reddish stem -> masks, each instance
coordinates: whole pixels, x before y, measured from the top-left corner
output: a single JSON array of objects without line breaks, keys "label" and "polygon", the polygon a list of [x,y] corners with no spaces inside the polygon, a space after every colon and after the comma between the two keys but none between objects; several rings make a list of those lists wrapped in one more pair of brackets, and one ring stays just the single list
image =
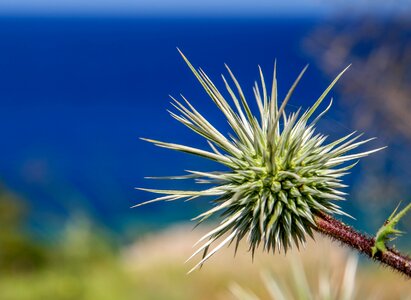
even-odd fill
[{"label": "reddish stem", "polygon": [[368,236],[358,232],[351,227],[341,222],[326,214],[319,214],[314,218],[317,225],[316,230],[341,242],[373,259],[378,261],[405,275],[409,278],[411,278],[411,259],[406,255],[404,255],[391,248],[387,247],[387,251],[381,252],[372,257],[372,248],[375,242],[374,238]]}]

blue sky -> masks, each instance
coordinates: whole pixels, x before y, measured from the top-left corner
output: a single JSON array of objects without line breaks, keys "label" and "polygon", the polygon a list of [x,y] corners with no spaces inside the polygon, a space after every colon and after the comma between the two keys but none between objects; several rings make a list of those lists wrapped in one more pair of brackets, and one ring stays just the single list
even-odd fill
[{"label": "blue sky", "polygon": [[345,8],[348,12],[388,13],[399,12],[411,6],[411,0],[376,0],[372,1],[368,0],[336,0],[332,1],[320,0],[295,0],[291,1],[275,0],[198,0],[194,1],[190,0],[58,0],[0,0],[0,14],[85,14],[108,15],[255,15],[259,16],[266,15],[321,15],[340,11]]}]

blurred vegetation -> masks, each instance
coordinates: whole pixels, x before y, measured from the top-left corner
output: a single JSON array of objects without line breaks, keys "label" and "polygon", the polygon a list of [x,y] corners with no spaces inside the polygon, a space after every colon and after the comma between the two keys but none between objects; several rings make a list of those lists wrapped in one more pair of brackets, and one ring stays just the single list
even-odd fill
[{"label": "blurred vegetation", "polygon": [[111,238],[91,224],[86,217],[78,216],[71,218],[66,227],[60,231],[60,237],[57,241],[44,243],[37,240],[25,228],[24,223],[27,216],[28,210],[22,201],[2,188],[0,192],[0,299],[14,300],[59,299],[136,299],[133,295],[133,285],[121,268],[118,252]]},{"label": "blurred vegetation", "polygon": [[0,271],[13,273],[28,272],[44,267],[46,264],[48,259],[45,248],[39,245],[24,231],[22,223],[26,216],[27,209],[21,200],[0,187]]},{"label": "blurred vegetation", "polygon": [[[337,287],[340,283],[347,255],[340,245],[323,240],[319,236],[316,243],[308,243],[307,250],[295,251],[286,256],[257,253],[254,264],[245,248],[240,247],[237,257],[233,258],[233,249],[227,249],[216,255],[204,269],[190,275],[186,274],[192,263],[183,264],[192,252],[192,245],[207,230],[199,228],[192,232],[192,225],[169,228],[162,232],[143,236],[129,245],[119,246],[114,236],[82,214],[74,215],[60,231],[60,237],[53,242],[40,241],[23,228],[28,209],[20,199],[2,189],[0,193],[0,300],[74,299],[78,300],[99,299],[160,299],[178,300],[191,299],[236,299],[229,288],[234,282],[258,295],[259,299],[270,299],[266,288],[260,278],[261,271],[270,271],[285,284],[294,285],[293,272],[290,266],[297,256],[304,265],[309,285],[314,285],[325,263],[328,276]],[[406,280],[386,269],[371,264],[360,267],[356,280],[355,293],[359,300],[376,295],[381,299],[406,299],[406,295],[411,295],[411,288]]]},{"label": "blurred vegetation", "polygon": [[[303,49],[310,54],[322,71],[332,77],[348,64],[353,64],[346,76],[337,86],[342,93],[341,104],[351,114],[343,116],[344,120],[351,121],[351,128],[364,132],[370,137],[378,137],[377,143],[388,148],[376,155],[366,158],[370,162],[358,165],[351,192],[353,203],[358,203],[364,214],[373,217],[367,219],[367,230],[377,229],[401,199],[408,201],[410,197],[411,183],[408,179],[411,175],[411,161],[408,156],[411,149],[411,61],[411,6],[395,17],[385,18],[369,15],[347,20],[346,15],[342,12],[327,23],[323,23],[304,40]],[[408,229],[411,223],[409,219],[404,221]]]}]

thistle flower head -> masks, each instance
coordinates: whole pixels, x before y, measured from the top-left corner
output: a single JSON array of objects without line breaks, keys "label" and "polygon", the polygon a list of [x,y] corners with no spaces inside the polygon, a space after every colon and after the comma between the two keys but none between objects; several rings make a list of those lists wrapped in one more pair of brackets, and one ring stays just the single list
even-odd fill
[{"label": "thistle flower head", "polygon": [[[312,236],[312,229],[316,227],[314,216],[320,213],[335,214],[345,214],[335,202],[344,199],[345,193],[339,190],[346,186],[341,183],[341,177],[357,163],[349,163],[378,150],[351,154],[347,153],[370,140],[357,141],[361,135],[350,134],[330,143],[326,143],[326,136],[315,132],[315,126],[318,121],[331,107],[332,101],[324,111],[315,115],[316,111],[332,87],[346,70],[342,71],[317,100],[312,107],[304,112],[299,111],[286,115],[285,108],[287,103],[306,69],[304,68],[279,106],[277,99],[277,84],[275,66],[271,90],[267,88],[263,74],[260,68],[260,87],[257,82],[253,90],[259,113],[258,117],[254,116],[238,82],[228,67],[228,72],[234,84],[233,89],[223,75],[230,102],[223,96],[203,70],[196,70],[182,53],[184,59],[215,105],[219,108],[226,118],[233,134],[224,135],[219,131],[184,97],[182,102],[173,98],[173,105],[177,112],[170,112],[171,116],[207,140],[211,150],[205,150],[183,145],[148,139],[144,139],[159,146],[203,157],[219,163],[226,167],[225,171],[206,172],[190,171],[184,176],[167,177],[167,179],[194,179],[198,182],[212,184],[211,187],[199,191],[143,189],[147,191],[164,195],[139,205],[163,200],[194,199],[205,196],[213,196],[214,206],[194,219],[201,222],[217,214],[221,220],[218,226],[202,237],[199,241],[204,243],[191,257],[203,251],[203,258],[193,269],[201,265],[218,250],[228,243],[235,242],[236,248],[242,239],[246,238],[252,253],[261,244],[266,251],[286,250],[294,244],[298,245],[305,242],[307,234]],[[218,245],[211,250],[210,246],[218,241]]]}]

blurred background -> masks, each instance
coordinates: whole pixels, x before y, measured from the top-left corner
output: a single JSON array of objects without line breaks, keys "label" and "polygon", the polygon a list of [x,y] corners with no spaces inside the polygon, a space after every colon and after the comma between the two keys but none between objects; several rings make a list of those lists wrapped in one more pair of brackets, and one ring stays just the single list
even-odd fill
[{"label": "blurred background", "polygon": [[[210,205],[206,201],[163,203],[130,209],[133,205],[150,199],[152,195],[139,191],[134,187],[179,188],[195,188],[191,182],[179,182],[177,187],[165,182],[144,180],[144,176],[180,175],[186,169],[212,170],[215,166],[206,161],[155,147],[138,139],[144,137],[195,145],[202,144],[201,139],[169,117],[166,110],[171,108],[169,95],[183,94],[225,133],[228,127],[177,52],[176,47],[180,48],[195,66],[201,66],[220,88],[224,89],[220,77],[226,63],[231,67],[251,100],[253,81],[258,78],[257,64],[261,66],[267,78],[271,77],[273,62],[277,58],[279,93],[282,98],[302,68],[309,62],[309,69],[288,106],[290,111],[309,106],[343,68],[352,63],[351,67],[332,92],[334,106],[320,124],[318,129],[333,138],[355,131],[365,132],[365,137],[379,137],[363,149],[388,145],[387,149],[364,159],[345,180],[350,184],[348,202],[341,204],[357,220],[342,220],[373,234],[402,199],[406,204],[411,198],[411,36],[411,1],[339,1],[311,0],[279,1],[271,0],[237,1],[95,0],[1,0],[0,5],[0,135],[3,141],[0,150],[0,299],[236,299],[229,282],[237,282],[252,290],[262,299],[269,299],[258,275],[262,269],[283,274],[293,287],[293,279],[284,257],[261,256],[254,265],[245,250],[233,263],[231,248],[199,272],[186,277],[190,264],[182,264],[191,251],[192,243],[205,229],[191,231],[194,224],[187,221]],[[388,279],[392,280],[392,289],[378,291],[382,297],[410,295],[409,283],[384,268],[360,262],[356,295],[362,299]],[[306,267],[316,266],[314,251],[324,251],[324,260],[339,261],[327,270],[336,278],[334,285],[341,285],[343,266],[348,254],[330,241],[307,246],[300,255]],[[411,249],[411,239],[406,234],[395,243],[404,250]],[[407,218],[399,226],[411,234],[411,219]],[[308,280],[317,287],[317,276],[311,275]]]}]

